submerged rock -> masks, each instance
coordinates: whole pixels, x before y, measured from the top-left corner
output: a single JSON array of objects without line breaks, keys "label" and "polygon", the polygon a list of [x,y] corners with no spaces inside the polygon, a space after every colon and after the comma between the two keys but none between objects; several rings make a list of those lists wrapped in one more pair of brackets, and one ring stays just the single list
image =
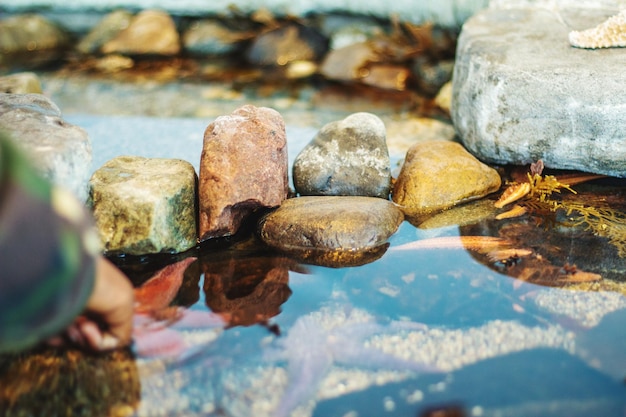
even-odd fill
[{"label": "submerged rock", "polygon": [[156,10],[144,10],[136,15],[131,21],[128,27],[119,32],[115,37],[104,44],[101,49],[104,54],[117,53],[127,55],[158,55],[171,56],[180,53],[180,38],[177,29],[173,20],[167,13]]},{"label": "submerged rock", "polygon": [[393,189],[392,195],[393,201],[398,204],[407,216],[417,218],[451,207],[458,204],[483,197],[498,190],[501,184],[501,179],[496,170],[482,163],[468,152],[459,143],[446,141],[433,141],[419,143],[410,148]]},{"label": "submerged rock", "polygon": [[81,40],[75,48],[80,52],[86,54],[91,54],[98,53],[104,44],[114,39],[120,32],[129,27],[133,18],[133,14],[126,10],[116,10],[104,16],[98,24],[84,37]]},{"label": "submerged rock", "polygon": [[0,67],[38,67],[60,58],[70,45],[70,35],[58,25],[40,15],[34,14],[24,14],[10,17],[0,21]]},{"label": "submerged rock", "polygon": [[389,153],[387,147],[385,125],[376,115],[369,113],[355,113],[340,121],[332,122],[324,126],[315,137],[296,157],[293,167],[293,178],[296,191],[302,195],[325,195],[366,196],[388,198],[391,178]]},{"label": "submerged rock", "polygon": [[285,125],[281,115],[276,111],[270,108],[245,105],[226,116],[219,117],[206,128],[200,165],[199,184],[199,232],[200,240],[231,235],[236,233],[244,219],[258,209],[275,207],[279,206],[288,195],[288,161]]},{"label": "submerged rock", "polygon": [[87,194],[86,186],[91,169],[92,153],[91,142],[86,131],[63,120],[60,109],[51,100],[40,94],[10,94],[0,93],[0,129],[4,130],[25,150],[33,165],[48,180],[71,191],[80,201],[85,201]]},{"label": "submerged rock", "polygon": [[254,34],[250,31],[234,30],[228,27],[220,21],[215,19],[202,19],[195,22],[188,27],[183,34],[182,39],[185,51],[195,55],[221,55],[231,53],[237,50],[242,42],[251,38]]},{"label": "submerged rock", "polygon": [[132,156],[120,156],[109,161],[95,172],[90,181],[89,205],[91,206],[105,251],[115,253],[138,255],[166,252],[174,253],[186,251],[197,244],[196,224],[196,175],[193,166],[185,161],[173,159],[147,158]]},{"label": "submerged rock", "polygon": [[260,35],[255,39],[246,53],[246,57],[249,63],[262,66],[271,65],[285,65],[295,61],[316,61],[320,59],[326,51],[328,46],[328,42],[322,35],[310,28],[301,25],[293,24],[288,24],[279,28],[267,32]]},{"label": "submerged rock", "polygon": [[31,93],[36,94],[42,94],[41,82],[36,74],[32,72],[23,72],[0,77],[0,93],[21,94],[27,94]]},{"label": "submerged rock", "polygon": [[329,266],[344,266],[364,264],[373,260],[382,255],[386,249],[386,241],[397,229],[404,219],[402,212],[390,201],[371,197],[343,196],[309,196],[286,200],[278,209],[264,217],[259,224],[259,234],[262,240],[270,246],[306,262]]}]

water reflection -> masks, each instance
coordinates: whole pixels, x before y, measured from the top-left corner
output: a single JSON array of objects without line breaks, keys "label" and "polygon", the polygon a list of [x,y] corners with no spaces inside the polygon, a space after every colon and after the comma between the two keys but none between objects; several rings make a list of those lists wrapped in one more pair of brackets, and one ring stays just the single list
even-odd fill
[{"label": "water reflection", "polygon": [[[542,285],[568,286],[558,280],[566,263],[603,276],[602,282],[621,275],[626,266],[608,242],[580,229],[538,227],[529,217],[497,222],[485,219],[473,225],[420,229],[405,221],[378,258],[366,264],[341,268],[307,265],[268,250],[253,240],[217,247],[201,248],[192,254],[200,259],[189,267],[174,303],[191,309],[217,312],[230,319],[227,330],[192,328],[179,331],[194,353],[169,358],[117,357],[93,359],[86,355],[72,357],[74,366],[60,366],[69,359],[48,358],[44,363],[59,363],[43,373],[43,379],[32,372],[38,353],[0,360],[0,410],[8,415],[41,410],[47,401],[38,391],[75,410],[87,400],[100,416],[128,410],[136,415],[166,416],[177,415],[275,416],[277,412],[307,416],[382,415],[450,415],[553,416],[622,415],[626,409],[626,334],[622,328],[626,315],[626,298],[619,292],[576,291]],[[396,250],[402,244],[440,237],[459,240],[463,236],[494,236],[511,242],[511,248],[529,248],[533,254],[508,263],[488,257],[488,253],[457,245],[408,251]],[[87,396],[65,396],[85,374],[102,375],[101,390]],[[127,267],[139,284],[159,267],[148,264]],[[556,281],[518,280],[528,268],[553,272],[538,277],[557,277]],[[424,369],[439,369],[444,373],[428,373]]]}]

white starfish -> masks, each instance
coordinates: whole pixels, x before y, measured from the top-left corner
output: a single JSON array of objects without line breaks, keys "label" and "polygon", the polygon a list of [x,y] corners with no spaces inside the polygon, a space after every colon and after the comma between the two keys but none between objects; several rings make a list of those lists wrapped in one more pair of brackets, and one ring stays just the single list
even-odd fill
[{"label": "white starfish", "polygon": [[599,48],[626,47],[626,8],[619,13],[611,17],[596,27],[581,31],[573,31],[569,33],[569,41],[572,46],[580,48],[594,49]]},{"label": "white starfish", "polygon": [[382,333],[391,329],[425,330],[426,326],[415,323],[394,322],[386,327],[372,320],[359,321],[347,316],[344,324],[327,327],[313,313],[302,317],[296,321],[284,338],[278,339],[277,344],[282,348],[274,358],[287,362],[289,385],[273,415],[277,417],[286,417],[298,406],[315,394],[321,382],[330,370],[334,363],[369,368],[433,373],[442,371],[430,365],[405,360],[365,345],[365,340],[377,333]]}]

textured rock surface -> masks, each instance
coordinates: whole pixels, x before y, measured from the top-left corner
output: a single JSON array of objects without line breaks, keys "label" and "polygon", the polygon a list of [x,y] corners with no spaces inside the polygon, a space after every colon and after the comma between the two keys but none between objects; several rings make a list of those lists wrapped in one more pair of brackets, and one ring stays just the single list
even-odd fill
[{"label": "textured rock surface", "polygon": [[405,161],[393,189],[393,201],[400,205],[405,214],[412,218],[418,218],[461,203],[482,197],[499,189],[501,184],[501,179],[496,170],[482,163],[474,157],[459,144],[454,142],[440,141],[418,143],[408,151]]},{"label": "textured rock surface", "polygon": [[361,264],[372,259],[372,255],[380,255],[378,248],[386,248],[385,242],[397,229],[404,218],[403,214],[391,201],[370,197],[346,196],[308,196],[286,200],[279,208],[262,219],[259,226],[259,234],[265,243],[282,251],[309,262],[332,266],[343,266]]},{"label": "textured rock surface", "polygon": [[63,120],[60,109],[51,101],[43,95],[37,94],[8,94],[0,93],[0,128],[8,132],[25,150],[34,165],[43,176],[55,184],[62,186],[77,196],[81,201],[85,201],[87,194],[86,186],[91,170],[92,152],[90,140],[86,131]]},{"label": "textured rock surface", "polygon": [[0,64],[0,68],[12,65],[14,60],[25,61],[27,66],[38,66],[57,59],[70,44],[70,36],[57,24],[41,16],[34,14],[24,14],[0,20]]},{"label": "textured rock surface", "polygon": [[570,46],[567,36],[572,27],[581,28],[592,27],[606,19],[607,10],[601,9],[566,7],[557,12],[547,8],[547,2],[538,2],[532,6],[504,8],[493,7],[479,13],[465,23],[459,40],[453,86],[453,121],[466,147],[481,160],[496,163],[526,164],[542,158],[548,168],[574,169],[617,176],[626,178],[626,75],[623,49],[584,50]]},{"label": "textured rock surface", "polygon": [[114,39],[120,32],[128,27],[132,21],[133,17],[132,13],[126,10],[116,10],[104,16],[96,26],[92,28],[88,34],[80,40],[76,48],[79,52],[86,54],[97,53],[104,44]]},{"label": "textured rock surface", "polygon": [[109,252],[136,255],[165,252],[182,252],[196,245],[197,240],[196,215],[196,175],[193,166],[185,161],[173,159],[120,156],[109,161],[95,172],[90,181],[89,203],[93,211],[105,251]]},{"label": "textured rock surface", "polygon": [[288,161],[286,135],[284,121],[278,112],[269,108],[245,105],[227,116],[219,117],[205,129],[199,176],[199,230],[200,240],[235,234],[243,220],[257,209],[279,206],[288,195]]},{"label": "textured rock surface", "polygon": [[114,38],[107,42],[102,47],[102,52],[107,53],[117,53],[129,55],[176,55],[180,50],[180,40],[178,32],[173,20],[166,12],[155,10],[144,10],[136,15],[131,21],[128,27],[119,32]]},{"label": "textured rock surface", "polygon": [[340,121],[330,123],[324,126],[315,137],[297,156],[293,168],[293,178],[296,191],[302,195],[344,196],[366,196],[388,198],[390,186],[390,161],[386,141],[386,132],[384,124],[376,115],[369,113],[355,113]]},{"label": "textured rock surface", "polygon": [[27,94],[31,93],[36,94],[41,94],[42,90],[40,81],[37,75],[31,72],[22,72],[0,77],[0,93],[21,94]]}]

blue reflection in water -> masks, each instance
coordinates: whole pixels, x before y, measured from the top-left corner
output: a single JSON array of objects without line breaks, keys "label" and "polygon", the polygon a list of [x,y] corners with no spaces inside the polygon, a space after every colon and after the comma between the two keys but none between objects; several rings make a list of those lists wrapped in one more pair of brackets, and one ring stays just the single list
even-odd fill
[{"label": "blue reflection in water", "polygon": [[[309,415],[318,416],[420,415],[434,409],[449,410],[449,415],[550,416],[623,415],[626,408],[626,389],[622,381],[626,371],[626,299],[617,293],[587,293],[543,287],[519,281],[487,267],[464,249],[393,251],[393,247],[419,238],[459,234],[457,227],[423,232],[405,222],[391,240],[391,247],[383,256],[370,264],[347,268],[307,267],[307,272],[289,270],[290,297],[282,304],[280,314],[270,320],[280,331],[273,332],[262,326],[232,327],[205,345],[201,353],[180,363],[170,362],[166,370],[143,373],[140,415],[170,415],[174,413],[239,416]],[[152,361],[139,359],[140,369],[149,369]],[[176,381],[169,390],[164,390],[163,381]],[[205,308],[203,296],[192,308]],[[442,369],[444,374],[427,372],[429,367]]]}]

